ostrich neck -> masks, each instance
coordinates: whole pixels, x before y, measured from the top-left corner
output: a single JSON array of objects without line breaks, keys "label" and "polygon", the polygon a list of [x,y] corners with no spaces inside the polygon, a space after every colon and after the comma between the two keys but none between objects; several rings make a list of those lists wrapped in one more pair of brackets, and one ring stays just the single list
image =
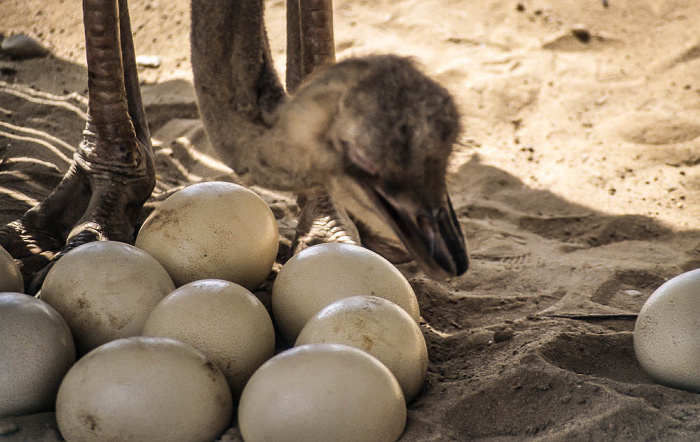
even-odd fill
[{"label": "ostrich neck", "polygon": [[300,110],[297,98],[289,101],[274,69],[264,24],[262,0],[219,2],[192,0],[192,62],[195,87],[198,97],[201,115],[211,142],[222,160],[236,171],[246,182],[280,190],[301,190],[322,185],[329,174],[337,172],[338,160],[325,140],[321,129],[327,129],[328,117],[323,110],[312,105]]},{"label": "ostrich neck", "polygon": [[313,127],[299,123],[295,117],[290,119],[283,118],[272,128],[267,130],[261,137],[257,138],[248,158],[247,167],[250,172],[247,180],[252,184],[279,190],[300,191],[328,184],[329,178],[340,171],[338,155],[327,145],[321,142]]}]

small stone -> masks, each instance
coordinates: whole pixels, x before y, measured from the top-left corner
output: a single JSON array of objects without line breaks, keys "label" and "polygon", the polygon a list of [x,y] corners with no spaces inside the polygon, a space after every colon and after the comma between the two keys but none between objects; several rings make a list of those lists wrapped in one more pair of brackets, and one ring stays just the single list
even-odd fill
[{"label": "small stone", "polygon": [[572,26],[571,31],[574,37],[576,37],[580,42],[585,43],[590,43],[592,35],[589,30],[583,25],[579,24]]},{"label": "small stone", "polygon": [[642,295],[642,294],[640,291],[632,289],[628,290],[624,290],[624,293],[631,297],[638,297]]},{"label": "small stone", "polygon": [[510,340],[514,337],[514,330],[510,327],[504,327],[504,328],[494,331],[494,333],[493,338],[496,343],[502,342]]},{"label": "small stone", "polygon": [[3,40],[0,46],[0,52],[14,58],[22,59],[44,57],[49,54],[49,50],[34,39],[24,34],[15,34]]},{"label": "small stone", "polygon": [[12,434],[18,431],[20,429],[19,428],[16,423],[8,419],[0,419],[0,436],[4,436]]},{"label": "small stone", "polygon": [[136,61],[137,65],[148,68],[156,68],[160,67],[161,61],[160,56],[146,55],[141,55],[136,57]]},{"label": "small stone", "polygon": [[273,214],[277,220],[285,218],[287,214],[287,210],[284,204],[282,203],[275,203],[273,204],[268,204]]}]

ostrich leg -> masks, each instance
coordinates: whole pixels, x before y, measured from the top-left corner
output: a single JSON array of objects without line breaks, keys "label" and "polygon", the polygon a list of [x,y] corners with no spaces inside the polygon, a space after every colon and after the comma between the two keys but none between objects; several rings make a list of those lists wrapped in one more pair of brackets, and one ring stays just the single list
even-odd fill
[{"label": "ostrich leg", "polygon": [[[341,203],[325,188],[318,188],[298,194],[297,202],[301,210],[295,239],[292,245],[292,253],[296,253],[312,245],[329,242],[340,242],[365,245],[396,264],[408,262],[412,257],[400,240],[392,241],[388,238],[377,238],[356,219],[352,219]],[[332,0],[287,0],[287,51],[286,86],[289,93],[294,94],[304,79],[325,66],[336,62],[334,37]]]},{"label": "ostrich leg", "polygon": [[[287,50],[286,87],[289,94],[294,94],[305,77],[312,75],[315,70],[336,62],[334,38],[332,0],[314,0],[310,1],[287,0]],[[300,213],[296,236],[292,246],[292,253],[294,254],[312,245],[329,242],[341,242],[360,245],[360,234],[344,208],[335,201],[329,192],[321,188],[302,192],[297,197]]]},{"label": "ostrich leg", "polygon": [[82,244],[96,240],[112,240],[128,242],[133,235],[135,222],[143,204],[150,195],[156,182],[149,133],[140,97],[127,0],[83,0],[83,6],[88,72],[88,117],[82,140],[69,170],[56,188],[43,202],[26,212],[24,216],[0,229],[0,244],[19,262],[29,293],[38,291],[48,269],[64,253]]}]

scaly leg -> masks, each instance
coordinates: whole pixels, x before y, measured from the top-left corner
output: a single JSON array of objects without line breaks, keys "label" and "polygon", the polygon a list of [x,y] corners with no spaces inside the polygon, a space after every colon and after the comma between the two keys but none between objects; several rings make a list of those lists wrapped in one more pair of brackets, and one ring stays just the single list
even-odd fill
[{"label": "scaly leg", "polygon": [[24,216],[0,229],[0,244],[19,262],[29,294],[38,291],[48,269],[64,253],[82,244],[96,240],[112,240],[128,242],[134,233],[134,226],[143,204],[150,195],[156,181],[150,137],[141,102],[127,4],[125,0],[84,0],[83,4],[88,72],[88,118],[81,143],[75,155],[73,164],[55,190],[40,204],[26,212]]},{"label": "scaly leg", "polygon": [[[310,1],[290,0],[287,3],[287,55],[286,86],[289,93],[294,94],[305,77],[324,65],[335,63],[335,53],[332,4],[332,0],[314,0]],[[329,242],[341,242],[360,245],[360,236],[357,229],[345,210],[335,201],[327,190],[319,188],[302,193],[297,197],[300,213],[296,236],[292,245],[293,254],[313,245]]]}]

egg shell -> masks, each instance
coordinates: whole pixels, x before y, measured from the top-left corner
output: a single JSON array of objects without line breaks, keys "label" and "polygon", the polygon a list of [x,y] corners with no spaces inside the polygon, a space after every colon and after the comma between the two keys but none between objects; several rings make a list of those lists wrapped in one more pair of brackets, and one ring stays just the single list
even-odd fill
[{"label": "egg shell", "polygon": [[144,326],[143,335],[170,337],[190,344],[200,350],[222,370],[231,388],[235,400],[238,398],[245,384],[256,369],[275,354],[275,334],[271,318],[262,303],[248,290],[234,283],[221,280],[202,280],[187,284],[177,289],[161,301],[154,309]]},{"label": "egg shell", "polygon": [[275,261],[279,245],[278,227],[272,211],[258,195],[242,186],[226,182],[206,182],[192,185],[175,193],[159,205],[145,221],[138,234],[135,245],[155,257],[169,272],[177,286],[201,279],[222,279],[231,281],[253,290],[267,278]]},{"label": "egg shell", "polygon": [[4,248],[0,247],[0,292],[9,292],[24,293],[24,284],[22,276],[16,263],[10,254]]},{"label": "egg shell", "polygon": [[78,354],[84,354],[102,344],[120,338],[140,335],[147,317],[159,302],[176,288],[167,272],[155,259],[136,247],[124,243],[108,241],[98,241],[82,245],[66,253],[49,271],[41,289],[41,299],[53,306],[67,322],[75,339]]},{"label": "egg shell", "polygon": [[232,401],[230,391],[220,370],[201,353],[190,345],[168,338],[132,337],[114,341],[97,348],[79,360],[67,374],[59,390],[56,405],[56,416],[60,432],[66,440],[72,442],[131,441],[157,442],[174,441],[180,442],[213,440],[227,428],[232,412]]},{"label": "egg shell", "polygon": [[25,294],[0,292],[0,417],[52,410],[60,383],[66,373],[75,361],[76,356],[74,342],[67,324],[55,309],[44,302]]},{"label": "egg shell", "polygon": [[634,347],[636,356],[643,369],[660,383],[670,386],[700,393],[700,268],[677,276],[662,284],[647,300],[641,309],[634,327]]},{"label": "egg shell", "polygon": [[238,420],[243,439],[247,442],[274,440],[274,441],[337,442],[347,441],[384,442],[397,440],[403,431],[406,420],[406,405],[399,385],[389,370],[375,358],[357,348],[335,344],[311,344],[297,347],[279,354],[265,363],[253,375],[243,391],[238,412]]},{"label": "egg shell", "polygon": [[373,296],[354,296],[337,301],[325,307],[307,322],[296,340],[295,346],[316,343],[332,343],[349,345],[367,352],[387,366],[400,384],[405,398],[408,404],[419,393],[427,373],[428,359],[427,345],[420,328],[410,316],[393,302]]},{"label": "egg shell", "polygon": [[293,343],[304,326],[316,313],[326,306],[336,301],[350,296],[363,295],[377,296],[394,302],[406,311],[418,325],[420,318],[419,306],[414,291],[404,276],[387,260],[374,252],[359,246],[339,243],[327,243],[310,247],[293,256],[280,271],[273,286],[272,303],[273,316],[283,336],[288,343]]}]

